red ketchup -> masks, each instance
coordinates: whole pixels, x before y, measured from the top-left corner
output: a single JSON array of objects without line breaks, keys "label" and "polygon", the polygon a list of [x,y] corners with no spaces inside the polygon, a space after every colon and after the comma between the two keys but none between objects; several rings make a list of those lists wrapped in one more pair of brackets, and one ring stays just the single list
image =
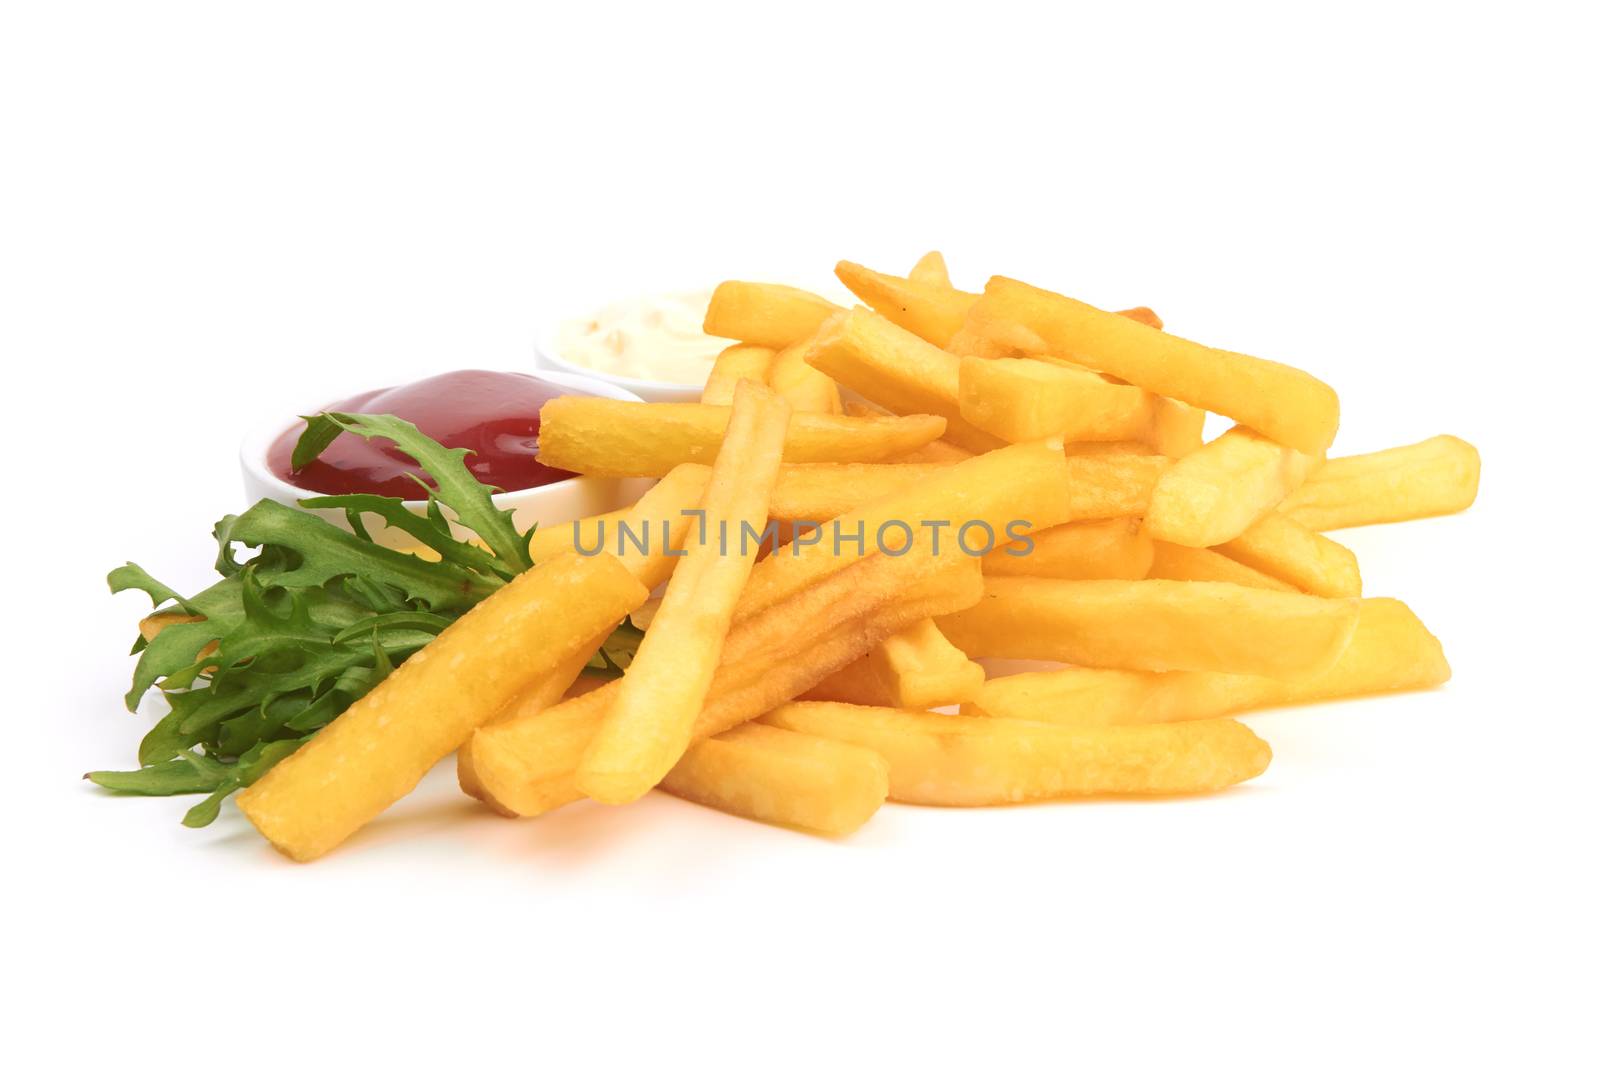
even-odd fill
[{"label": "red ketchup", "polygon": [[[469,449],[464,464],[478,480],[506,492],[573,478],[574,473],[545,466],[538,461],[539,410],[547,399],[576,392],[523,374],[468,370],[448,373],[406,385],[372,391],[322,408],[327,411],[395,415],[416,425],[421,431],[447,447]],[[420,468],[390,443],[380,439],[369,440],[347,433],[340,436],[316,459],[298,471],[291,469],[291,456],[304,426],[296,425],[279,438],[269,450],[268,463],[273,473],[295,486],[324,494],[371,493],[410,500],[426,500],[426,492],[410,475],[425,477]]]}]

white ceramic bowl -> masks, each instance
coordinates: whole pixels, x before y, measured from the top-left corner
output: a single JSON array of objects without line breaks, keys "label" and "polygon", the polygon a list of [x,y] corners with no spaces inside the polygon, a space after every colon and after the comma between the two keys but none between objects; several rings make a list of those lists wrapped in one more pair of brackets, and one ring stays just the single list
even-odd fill
[{"label": "white ceramic bowl", "polygon": [[[612,511],[633,504],[653,482],[649,479],[608,479],[580,476],[553,483],[494,495],[496,505],[513,513],[517,528],[524,531],[535,524],[548,525]],[[301,423],[295,418],[276,420],[245,437],[239,454],[247,500],[271,499],[290,506],[320,493],[289,484],[271,471],[266,458],[272,445],[284,432]],[[563,387],[622,400],[641,402],[642,397],[594,373],[569,373],[541,368],[528,373],[533,377]],[[394,548],[410,548],[417,543],[410,537],[377,521],[368,521],[369,529],[376,541]],[[337,525],[348,528],[341,511],[318,509],[312,512]],[[425,501],[411,501],[405,506],[421,514],[425,508]],[[470,536],[464,529],[452,526],[459,538]],[[310,404],[305,411],[316,411],[318,406]]]},{"label": "white ceramic bowl", "polygon": [[649,402],[699,402],[703,387],[682,384],[631,378],[591,369],[567,361],[554,354],[556,350],[553,338],[548,337],[536,342],[534,355],[536,367],[560,374],[579,376],[602,382]]}]

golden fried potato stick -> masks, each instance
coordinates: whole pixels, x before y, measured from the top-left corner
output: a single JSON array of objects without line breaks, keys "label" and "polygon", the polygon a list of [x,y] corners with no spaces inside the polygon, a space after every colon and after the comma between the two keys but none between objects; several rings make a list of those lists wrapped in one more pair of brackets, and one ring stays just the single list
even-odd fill
[{"label": "golden fried potato stick", "polygon": [[944,258],[940,251],[931,251],[920,257],[907,276],[909,281],[919,285],[938,288],[953,289]]},{"label": "golden fried potato stick", "polygon": [[1012,542],[983,557],[984,575],[1011,575],[1083,580],[1092,579],[1142,579],[1148,576],[1154,559],[1154,544],[1138,519],[1123,517],[1070,523],[1032,533],[1027,542]]},{"label": "golden fried potato stick", "polygon": [[884,318],[928,343],[942,348],[963,325],[969,310],[978,299],[976,294],[962,292],[947,286],[930,285],[874,271],[849,261],[839,261],[834,272],[850,291]]},{"label": "golden fried potato stick", "polygon": [[1403,602],[1380,598],[1361,601],[1359,618],[1350,644],[1327,671],[1301,679],[1290,680],[1211,672],[1149,672],[1086,668],[1019,674],[987,681],[976,700],[962,707],[963,714],[1039,720],[1076,728],[1124,724],[1172,722],[1232,715],[1243,711],[1434,687],[1447,681],[1452,674],[1439,642]]},{"label": "golden fried potato stick", "polygon": [[1142,439],[1158,454],[1180,459],[1197,451],[1203,446],[1203,433],[1206,416],[1205,411],[1171,398],[1157,396],[1155,400],[1152,422]]},{"label": "golden fried potato stick", "polygon": [[768,380],[772,387],[788,400],[794,410],[832,414],[841,414],[844,409],[837,385],[833,380],[807,362],[807,356],[827,327],[826,321],[820,329],[799,341],[784,348],[776,357]]},{"label": "golden fried potato stick", "polygon": [[850,693],[854,697],[871,695],[869,700],[853,699],[849,702],[877,703],[891,706],[924,708],[957,705],[974,698],[984,681],[984,670],[948,641],[931,620],[925,620],[891,636],[863,657],[813,688],[811,692]]},{"label": "golden fried potato stick", "polygon": [[1411,520],[1455,513],[1467,509],[1476,498],[1480,469],[1480,456],[1471,443],[1443,434],[1418,443],[1377,452],[1329,460],[1281,503],[1279,511],[1309,528],[1318,531]]},{"label": "golden fried potato stick", "polygon": [[[910,463],[952,463],[971,458],[975,453],[943,439],[928,443],[920,449],[888,461],[895,464]],[[884,410],[860,400],[848,400],[843,405],[845,414],[855,417],[870,417],[887,415]]]},{"label": "golden fried potato stick", "polygon": [[716,405],[728,405],[732,403],[733,392],[738,381],[745,380],[767,383],[777,353],[769,347],[740,343],[728,347],[719,354],[701,394],[701,403]]},{"label": "golden fried potato stick", "polygon": [[1338,427],[1339,407],[1337,395],[1329,386],[1305,372],[1283,364],[1201,345],[1069,298],[1004,277],[991,278],[980,303],[993,318],[1014,320],[1040,336],[1053,352],[1146,389],[1228,417],[1290,447],[1312,454],[1323,452],[1332,441]]},{"label": "golden fried potato stick", "polygon": [[1197,451],[1175,463],[1157,483],[1145,519],[1154,539],[1200,549],[1228,541],[1247,531],[1259,518],[1270,513],[1322,460],[1283,446],[1246,427],[1235,426]]},{"label": "golden fried potato stick", "polygon": [[321,856],[413,789],[430,767],[459,746],[521,692],[585,648],[644,600],[648,592],[614,557],[571,554],[532,568],[492,594],[411,657],[366,695],[238,797],[239,808],[274,846],[296,861]]},{"label": "golden fried potato stick", "polygon": [[603,550],[617,556],[626,568],[650,590],[668,578],[678,561],[685,541],[698,524],[695,515],[685,513],[697,510],[711,478],[710,468],[696,464],[683,464],[673,469],[628,509],[536,530],[530,540],[530,555],[535,565],[576,550],[591,555]]},{"label": "golden fried potato stick", "polygon": [[1107,452],[1103,454],[1065,455],[1067,493],[1066,522],[1144,515],[1156,483],[1173,462],[1168,457]]},{"label": "golden fried potato stick", "polygon": [[1080,665],[1145,670],[1209,670],[1280,677],[1306,676],[1328,668],[1347,646],[1359,615],[1359,601],[1329,599],[1222,583],[1152,579],[1075,581],[1022,577],[987,577],[984,598],[975,607],[937,622],[948,638],[969,655],[1049,660]]},{"label": "golden fried potato stick", "polygon": [[952,463],[836,464],[819,463],[815,464],[784,464],[773,491],[770,509],[772,517],[784,521],[825,521],[869,504],[883,497],[914,487],[929,478],[944,474],[954,467]]},{"label": "golden fried potato stick", "polygon": [[[925,552],[896,557],[874,556],[731,629],[706,705],[695,725],[696,738],[712,736],[754,718],[804,691],[900,629],[958,605],[971,605],[982,590],[976,562],[960,557],[934,557]],[[475,732],[471,751],[483,789],[505,809],[524,816],[537,815],[581,798],[573,776],[579,761],[615,697],[619,684],[614,682],[545,710],[500,720]]]},{"label": "golden fried potato stick", "polygon": [[1240,723],[1224,719],[1172,724],[1069,729],[1041,722],[948,715],[902,709],[821,703],[790,703],[762,717],[763,723],[873,749],[889,763],[889,798],[898,802],[942,806],[988,806],[1073,797],[1129,795],[1178,795],[1217,791],[1260,775],[1271,760],[1268,745]]},{"label": "golden fried potato stick", "polygon": [[[916,544],[931,547],[936,536],[947,553],[962,528],[971,524],[971,532],[992,529],[997,541],[1017,539],[1012,530],[1039,530],[1081,517],[1106,517],[1138,493],[1125,487],[1132,474],[1127,457],[1076,459],[1081,481],[1075,482],[1059,444],[1049,441],[1018,445],[977,456],[903,490],[842,514],[804,544],[799,538],[754,567],[735,618],[745,618],[770,607],[878,550],[880,540],[893,551],[904,544],[907,529]],[[1110,509],[1106,514],[1078,514]]]},{"label": "golden fried potato stick", "polygon": [[959,413],[967,422],[1006,441],[1021,442],[1059,435],[1066,441],[1119,441],[1141,438],[1153,429],[1157,397],[1137,387],[1115,384],[1090,371],[1040,360],[966,357],[959,362]]},{"label": "golden fried potato stick", "polygon": [[[681,463],[710,463],[716,456],[728,421],[729,408],[704,404],[656,403],[645,404],[600,397],[564,396],[549,400],[541,409],[540,462],[560,469],[604,477],[660,477]],[[912,452],[943,435],[945,420],[928,414],[870,419],[815,413],[797,413],[791,420],[785,447],[786,462],[880,462]]]},{"label": "golden fried potato stick", "polygon": [[945,437],[959,446],[979,453],[1003,446],[1007,442],[968,423],[960,414],[960,360],[880,315],[858,307],[829,322],[805,355],[810,364],[841,384],[897,414],[931,413],[946,419]]},{"label": "golden fried potato stick", "polygon": [[800,695],[798,699],[809,701],[818,701],[880,706],[901,706],[890,692],[886,681],[864,655],[841,668]]},{"label": "golden fried potato stick", "polygon": [[1153,559],[1146,577],[1169,580],[1222,582],[1258,588],[1292,592],[1300,591],[1288,583],[1229,558],[1212,549],[1186,547],[1156,540],[1153,544]]},{"label": "golden fried potato stick", "polygon": [[721,655],[732,613],[754,563],[754,548],[746,544],[746,530],[759,539],[766,527],[770,494],[777,477],[790,410],[786,401],[764,384],[746,381],[738,384],[727,431],[703,501],[702,536],[691,542],[669,581],[661,604],[622,680],[610,712],[582,759],[576,779],[581,792],[604,803],[623,804],[639,799],[663,779],[686,750]]},{"label": "golden fried potato stick", "polygon": [[706,334],[780,350],[809,336],[831,315],[841,310],[839,306],[818,295],[791,286],[743,281],[725,281],[716,287],[709,304],[703,326]]},{"label": "golden fried potato stick", "polygon": [[660,784],[662,791],[737,816],[831,836],[842,836],[854,832],[880,808],[888,793],[888,763],[869,749],[751,722],[693,744]]},{"label": "golden fried potato stick", "polygon": [[1215,552],[1287,583],[1303,592],[1326,597],[1359,597],[1363,590],[1358,560],[1351,550],[1281,514],[1273,513],[1264,516],[1238,537],[1215,547]]},{"label": "golden fried potato stick", "polygon": [[[517,715],[527,715],[542,711],[560,702],[568,693],[610,634],[608,630],[521,693],[490,721],[498,721]],[[476,771],[470,743],[459,746],[456,753],[457,783],[464,793],[485,804],[498,814],[515,818],[515,813],[501,805],[484,789]]]},{"label": "golden fried potato stick", "polygon": [[[1049,358],[1049,347],[1039,335],[1018,322],[996,317],[981,299],[971,307],[962,326],[944,347],[953,354],[963,357],[997,358],[1022,357]],[[1163,329],[1162,320],[1152,309],[1137,307],[1115,313],[1156,329]]]}]

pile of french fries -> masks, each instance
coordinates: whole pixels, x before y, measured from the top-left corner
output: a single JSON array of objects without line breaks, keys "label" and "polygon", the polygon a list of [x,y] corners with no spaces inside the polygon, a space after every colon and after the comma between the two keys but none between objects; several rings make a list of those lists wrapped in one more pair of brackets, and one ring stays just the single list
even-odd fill
[{"label": "pile of french fries", "polygon": [[[655,788],[733,814],[834,836],[855,831],[885,802],[977,806],[1060,798],[1211,793],[1260,775],[1271,750],[1232,713],[1439,685],[1451,673],[1438,642],[1401,601],[1363,597],[1357,558],[1323,531],[1459,512],[1475,499],[1480,461],[1471,445],[1450,436],[1367,455],[1325,460],[1340,418],[1334,390],[1302,370],[1178,338],[1146,307],[1113,313],[1001,276],[977,294],[955,289],[937,252],[900,277],[841,262],[837,276],[866,306],[847,309],[798,288],[730,280],[715,290],[704,329],[728,340],[698,404],[637,404],[590,397],[559,397],[542,409],[541,455],[547,464],[592,476],[660,478],[631,509],[537,531],[529,546],[537,565],[474,609],[240,797],[240,807],[275,847],[301,861],[321,856],[414,787],[428,768],[455,751],[461,788],[501,815],[532,817],[584,798],[625,805]],[[625,676],[594,688],[579,677],[596,648],[624,617],[645,631]],[[749,552],[739,531],[773,522],[777,535]],[[1208,443],[1201,436],[1207,411],[1235,423]],[[996,670],[995,660],[1045,661],[1022,674]]]}]

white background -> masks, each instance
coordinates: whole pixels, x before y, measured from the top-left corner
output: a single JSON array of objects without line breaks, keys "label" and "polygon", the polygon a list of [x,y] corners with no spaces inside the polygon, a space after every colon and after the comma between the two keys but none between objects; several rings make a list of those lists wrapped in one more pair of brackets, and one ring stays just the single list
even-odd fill
[{"label": "white background", "polygon": [[[1595,978],[1594,430],[1596,246],[1593,37],[1573,5],[1301,6],[848,5],[112,4],[9,4],[0,27],[0,295],[11,499],[3,522],[11,756],[6,788],[8,1041],[39,1062],[385,1058],[476,1062],[1063,1061],[1086,1062],[1593,1061]],[[148,720],[120,710],[139,598],[106,596],[102,574],[129,558],[183,589],[205,585],[214,518],[243,506],[233,450],[246,427],[358,389],[458,367],[526,368],[535,331],[596,298],[747,276],[825,285],[838,257],[902,272],[927,247],[943,248],[961,285],[1004,271],[1106,305],[1152,304],[1176,333],[1307,367],[1342,393],[1345,453],[1455,432],[1483,450],[1483,493],[1468,515],[1340,535],[1360,553],[1369,593],[1404,597],[1444,641],[1457,674],[1440,692],[1251,717],[1277,754],[1264,777],[1217,799],[950,812],[891,806],[851,841],[833,843],[734,820],[659,795],[623,812],[582,805],[528,824],[479,815],[443,774],[327,860],[301,868],[275,856],[232,810],[205,832],[177,825],[188,800],[112,799],[78,779],[85,769],[128,766]]]}]

